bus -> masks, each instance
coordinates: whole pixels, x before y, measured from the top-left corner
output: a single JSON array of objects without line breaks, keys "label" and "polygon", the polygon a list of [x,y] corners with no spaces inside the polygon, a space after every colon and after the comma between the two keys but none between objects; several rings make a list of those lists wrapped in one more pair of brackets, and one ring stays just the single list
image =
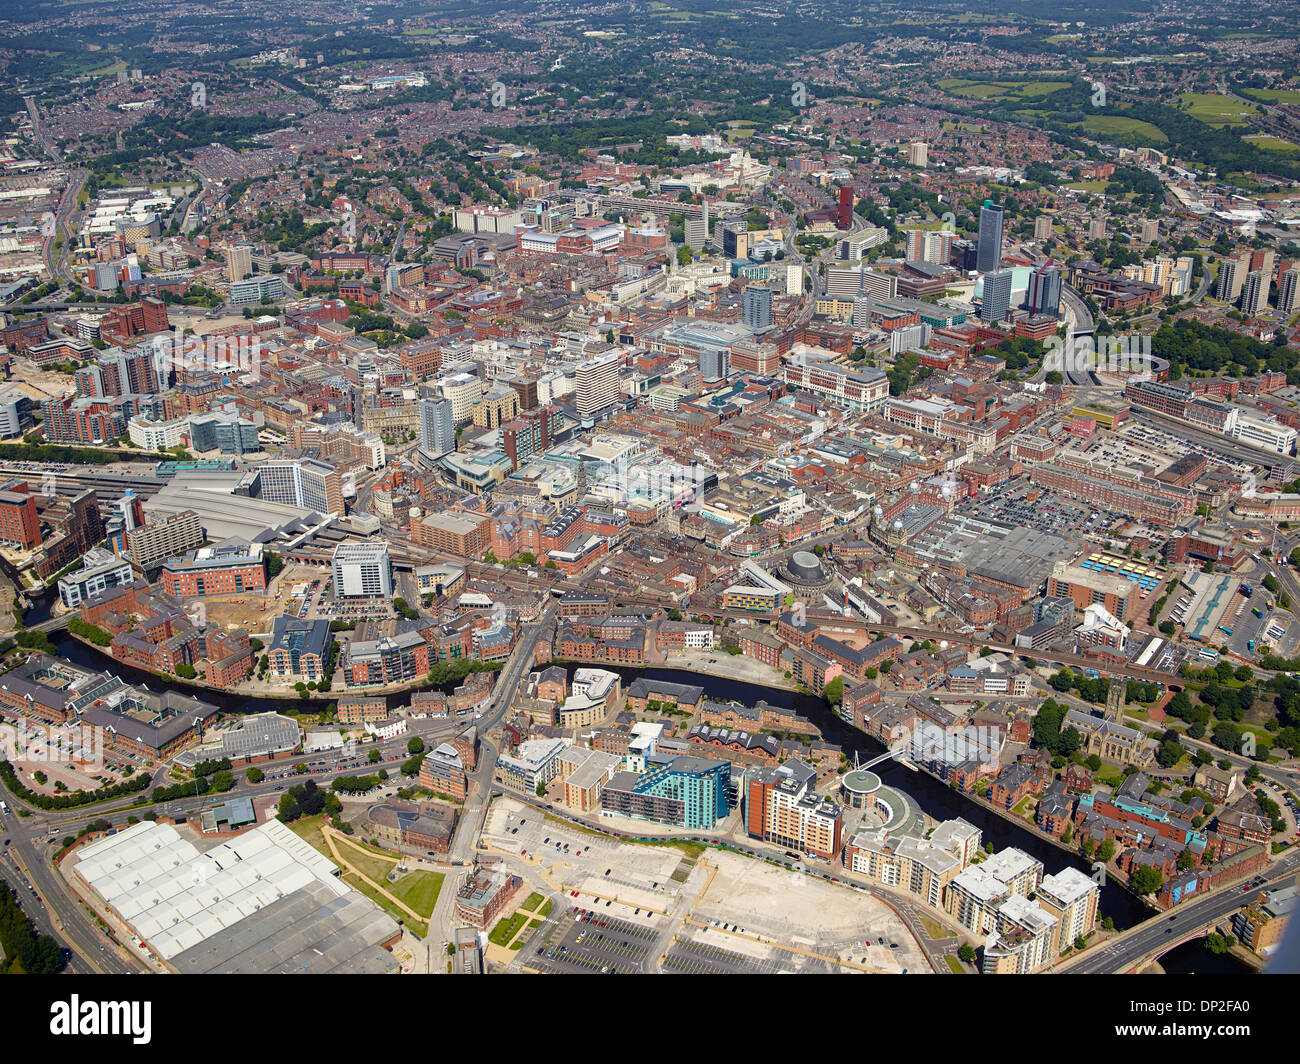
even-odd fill
[{"label": "bus", "polygon": [[1255,642],[1252,638],[1248,642],[1248,651],[1253,652],[1255,648]]},{"label": "bus", "polygon": [[1222,625],[1221,624],[1217,629],[1232,637],[1233,631],[1232,629]]},{"label": "bus", "polygon": [[9,811],[7,805],[4,801],[0,800],[0,814],[8,815]]}]

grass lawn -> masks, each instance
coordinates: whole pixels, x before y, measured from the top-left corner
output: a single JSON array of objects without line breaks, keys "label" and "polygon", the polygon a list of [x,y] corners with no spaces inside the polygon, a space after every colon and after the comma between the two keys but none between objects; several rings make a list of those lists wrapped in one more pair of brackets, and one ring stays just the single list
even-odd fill
[{"label": "grass lawn", "polygon": [[966,970],[958,958],[950,954],[945,954],[944,958],[950,969],[955,974],[966,974]]},{"label": "grass lawn", "polygon": [[544,899],[542,895],[536,892],[532,892],[520,907],[522,909],[529,912],[534,912]]},{"label": "grass lawn", "polygon": [[319,814],[311,817],[302,817],[289,824],[289,828],[316,849],[327,857],[332,857],[329,847],[320,828],[325,819],[324,814]]},{"label": "grass lawn", "polygon": [[489,941],[500,946],[505,946],[515,934],[527,922],[527,915],[521,912],[517,912],[499,921],[489,934]]},{"label": "grass lawn", "polygon": [[1073,190],[1092,193],[1103,193],[1109,182],[1105,180],[1095,180],[1079,181],[1070,183],[1067,187]]},{"label": "grass lawn", "polygon": [[417,921],[378,892],[369,884],[359,876],[351,872],[344,872],[341,879],[389,913],[392,917],[411,929],[419,938],[424,939],[428,934],[427,922]]},{"label": "grass lawn", "polygon": [[444,874],[423,870],[415,870],[404,875],[394,884],[385,883],[385,888],[416,912],[425,915],[431,915],[440,893],[444,880]]},{"label": "grass lawn", "polygon": [[947,931],[938,923],[932,919],[926,916],[921,916],[920,919],[928,937],[932,940],[941,940],[951,937],[951,932]]},{"label": "grass lawn", "polygon": [[554,907],[554,902],[548,899],[544,903],[540,910],[537,910],[536,915],[543,918],[549,916]]},{"label": "grass lawn", "polygon": [[[368,877],[378,883],[386,884],[386,877],[396,864],[396,859],[385,861],[355,849],[346,842],[336,838],[335,841],[340,857]],[[390,885],[386,885],[384,889],[390,889]]]},{"label": "grass lawn", "polygon": [[539,928],[543,926],[544,920],[530,920],[527,926],[527,930],[535,932]]},{"label": "grass lawn", "polygon": [[1014,806],[1012,811],[1014,815],[1022,818],[1028,816],[1028,809],[1032,801],[1032,797],[1027,795],[1023,798]]}]

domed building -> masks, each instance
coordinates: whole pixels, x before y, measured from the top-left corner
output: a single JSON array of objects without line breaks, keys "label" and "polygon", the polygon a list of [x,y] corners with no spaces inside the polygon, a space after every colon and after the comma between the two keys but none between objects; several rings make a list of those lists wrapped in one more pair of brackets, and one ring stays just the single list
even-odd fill
[{"label": "domed building", "polygon": [[783,576],[792,583],[804,587],[820,588],[830,584],[831,577],[819,557],[809,551],[795,551],[783,567]]},{"label": "domed building", "polygon": [[876,773],[865,769],[854,769],[843,776],[840,785],[840,796],[842,804],[847,808],[868,811],[875,807],[878,794],[882,786],[882,781]]}]

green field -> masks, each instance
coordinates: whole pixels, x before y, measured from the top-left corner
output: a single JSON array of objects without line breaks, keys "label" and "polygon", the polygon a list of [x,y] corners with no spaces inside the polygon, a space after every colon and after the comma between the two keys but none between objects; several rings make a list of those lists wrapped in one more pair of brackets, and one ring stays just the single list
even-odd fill
[{"label": "green field", "polygon": [[1101,137],[1113,135],[1127,135],[1143,138],[1154,144],[1166,144],[1168,139],[1159,128],[1149,123],[1134,119],[1108,115],[1095,115],[1087,117],[1082,124],[1085,131]]},{"label": "green field", "polygon": [[1065,187],[1078,191],[1093,193],[1103,193],[1109,182],[1101,179],[1095,180],[1073,182]]},{"label": "green field", "polygon": [[939,80],[938,86],[950,94],[967,98],[984,99],[1027,99],[1045,96],[1070,86],[1069,81],[1036,81],[1024,82],[996,81],[988,82],[957,78]]},{"label": "green field", "polygon": [[1242,89],[1242,94],[1265,103],[1292,105],[1300,104],[1300,90],[1247,89]]},{"label": "green field", "polygon": [[1232,125],[1246,125],[1258,112],[1254,107],[1232,97],[1218,94],[1183,93],[1180,98],[1184,110],[1190,115],[1216,128]]},{"label": "green field", "polygon": [[1273,136],[1262,134],[1244,136],[1243,139],[1248,141],[1262,150],[1278,152],[1284,154],[1295,154],[1300,153],[1300,144],[1284,140]]}]

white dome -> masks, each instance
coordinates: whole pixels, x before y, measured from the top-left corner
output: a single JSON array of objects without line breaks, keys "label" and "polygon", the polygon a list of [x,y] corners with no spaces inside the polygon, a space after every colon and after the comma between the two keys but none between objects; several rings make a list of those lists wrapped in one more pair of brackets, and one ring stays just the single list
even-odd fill
[{"label": "white dome", "polygon": [[899,531],[903,530],[903,523],[899,520],[895,520],[893,526],[894,530]]},{"label": "white dome", "polygon": [[410,518],[419,518],[421,515],[421,510],[417,507],[412,507],[410,511]]}]

